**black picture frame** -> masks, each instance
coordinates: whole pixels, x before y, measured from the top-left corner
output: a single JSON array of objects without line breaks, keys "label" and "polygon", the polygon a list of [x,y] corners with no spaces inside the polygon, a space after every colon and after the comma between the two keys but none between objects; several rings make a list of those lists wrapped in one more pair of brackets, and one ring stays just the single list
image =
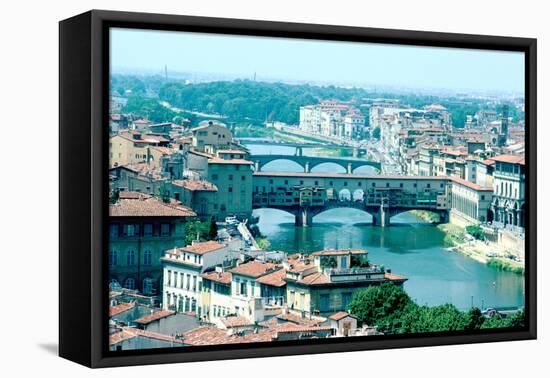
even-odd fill
[{"label": "black picture frame", "polygon": [[[59,53],[60,178],[59,273],[59,356],[90,367],[103,367],[274,356],[488,342],[535,339],[537,326],[536,279],[536,142],[536,39],[336,26],[153,14],[93,10],[60,22]],[[108,130],[107,126],[109,99],[108,93],[109,75],[108,46],[109,27],[119,27],[160,30],[206,32],[212,33],[411,45],[516,51],[525,52],[526,136],[526,160],[527,166],[526,189],[527,201],[526,228],[525,307],[527,326],[524,330],[489,330],[472,333],[437,333],[396,336],[376,336],[322,340],[213,346],[113,352],[108,352],[108,301],[106,248],[108,240],[107,224],[108,212]]]}]

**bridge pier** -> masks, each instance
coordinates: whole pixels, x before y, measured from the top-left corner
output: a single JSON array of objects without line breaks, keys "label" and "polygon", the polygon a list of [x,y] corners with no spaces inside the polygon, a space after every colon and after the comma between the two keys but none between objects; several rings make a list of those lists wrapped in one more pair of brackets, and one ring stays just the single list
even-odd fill
[{"label": "bridge pier", "polygon": [[306,162],[304,166],[305,173],[309,173],[310,171],[310,163],[308,162]]},{"label": "bridge pier", "polygon": [[347,174],[352,174],[352,163],[350,162],[348,162],[347,167]]},{"label": "bridge pier", "polygon": [[373,226],[378,227],[386,227],[390,226],[390,214],[388,210],[388,209],[383,206],[380,206],[378,210],[378,211],[373,214],[372,213],[373,219]]},{"label": "bridge pier", "polygon": [[260,172],[260,163],[261,162],[257,161],[253,164],[255,164],[255,172]]},{"label": "bridge pier", "polygon": [[307,207],[304,207],[299,209],[295,217],[295,226],[298,227],[311,227],[313,222],[312,219],[313,219],[313,215]]}]

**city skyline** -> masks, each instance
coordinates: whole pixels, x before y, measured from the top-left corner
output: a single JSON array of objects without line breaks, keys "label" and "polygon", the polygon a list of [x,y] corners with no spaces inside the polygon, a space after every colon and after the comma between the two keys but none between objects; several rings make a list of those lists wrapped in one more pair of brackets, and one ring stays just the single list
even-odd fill
[{"label": "city skyline", "polygon": [[[524,95],[524,53],[512,52],[362,43],[350,42],[318,41],[281,38],[221,35],[200,33],[135,30],[115,28],[111,30],[111,69],[115,71],[162,72],[167,65],[171,72],[189,72],[220,75],[235,78],[253,78],[255,74],[260,81],[282,80],[292,82],[329,83],[351,86],[363,86],[451,90]],[[184,51],[191,51],[192,58],[187,57]]]}]

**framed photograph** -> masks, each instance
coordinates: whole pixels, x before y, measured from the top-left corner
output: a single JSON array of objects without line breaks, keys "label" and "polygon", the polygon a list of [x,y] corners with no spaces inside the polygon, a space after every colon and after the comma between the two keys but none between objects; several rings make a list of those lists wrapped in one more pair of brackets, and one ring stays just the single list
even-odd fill
[{"label": "framed photograph", "polygon": [[91,367],[100,367],[532,339],[536,337],[536,43],[534,39],[103,11],[93,11],[60,22],[60,356]]}]

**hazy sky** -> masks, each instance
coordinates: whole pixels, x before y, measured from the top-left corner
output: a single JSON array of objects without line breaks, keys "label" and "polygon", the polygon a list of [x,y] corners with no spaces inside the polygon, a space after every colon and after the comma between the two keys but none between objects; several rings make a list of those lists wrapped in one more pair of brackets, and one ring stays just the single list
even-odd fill
[{"label": "hazy sky", "polygon": [[344,84],[353,82],[368,85],[381,85],[424,88],[465,89],[484,91],[511,91],[524,93],[524,53],[510,52],[371,44],[361,43],[306,40],[193,33],[122,29],[111,29],[111,65],[113,69],[131,69],[163,72],[166,63],[169,71],[232,74],[251,79],[256,71],[258,80],[265,78],[338,82]]}]

